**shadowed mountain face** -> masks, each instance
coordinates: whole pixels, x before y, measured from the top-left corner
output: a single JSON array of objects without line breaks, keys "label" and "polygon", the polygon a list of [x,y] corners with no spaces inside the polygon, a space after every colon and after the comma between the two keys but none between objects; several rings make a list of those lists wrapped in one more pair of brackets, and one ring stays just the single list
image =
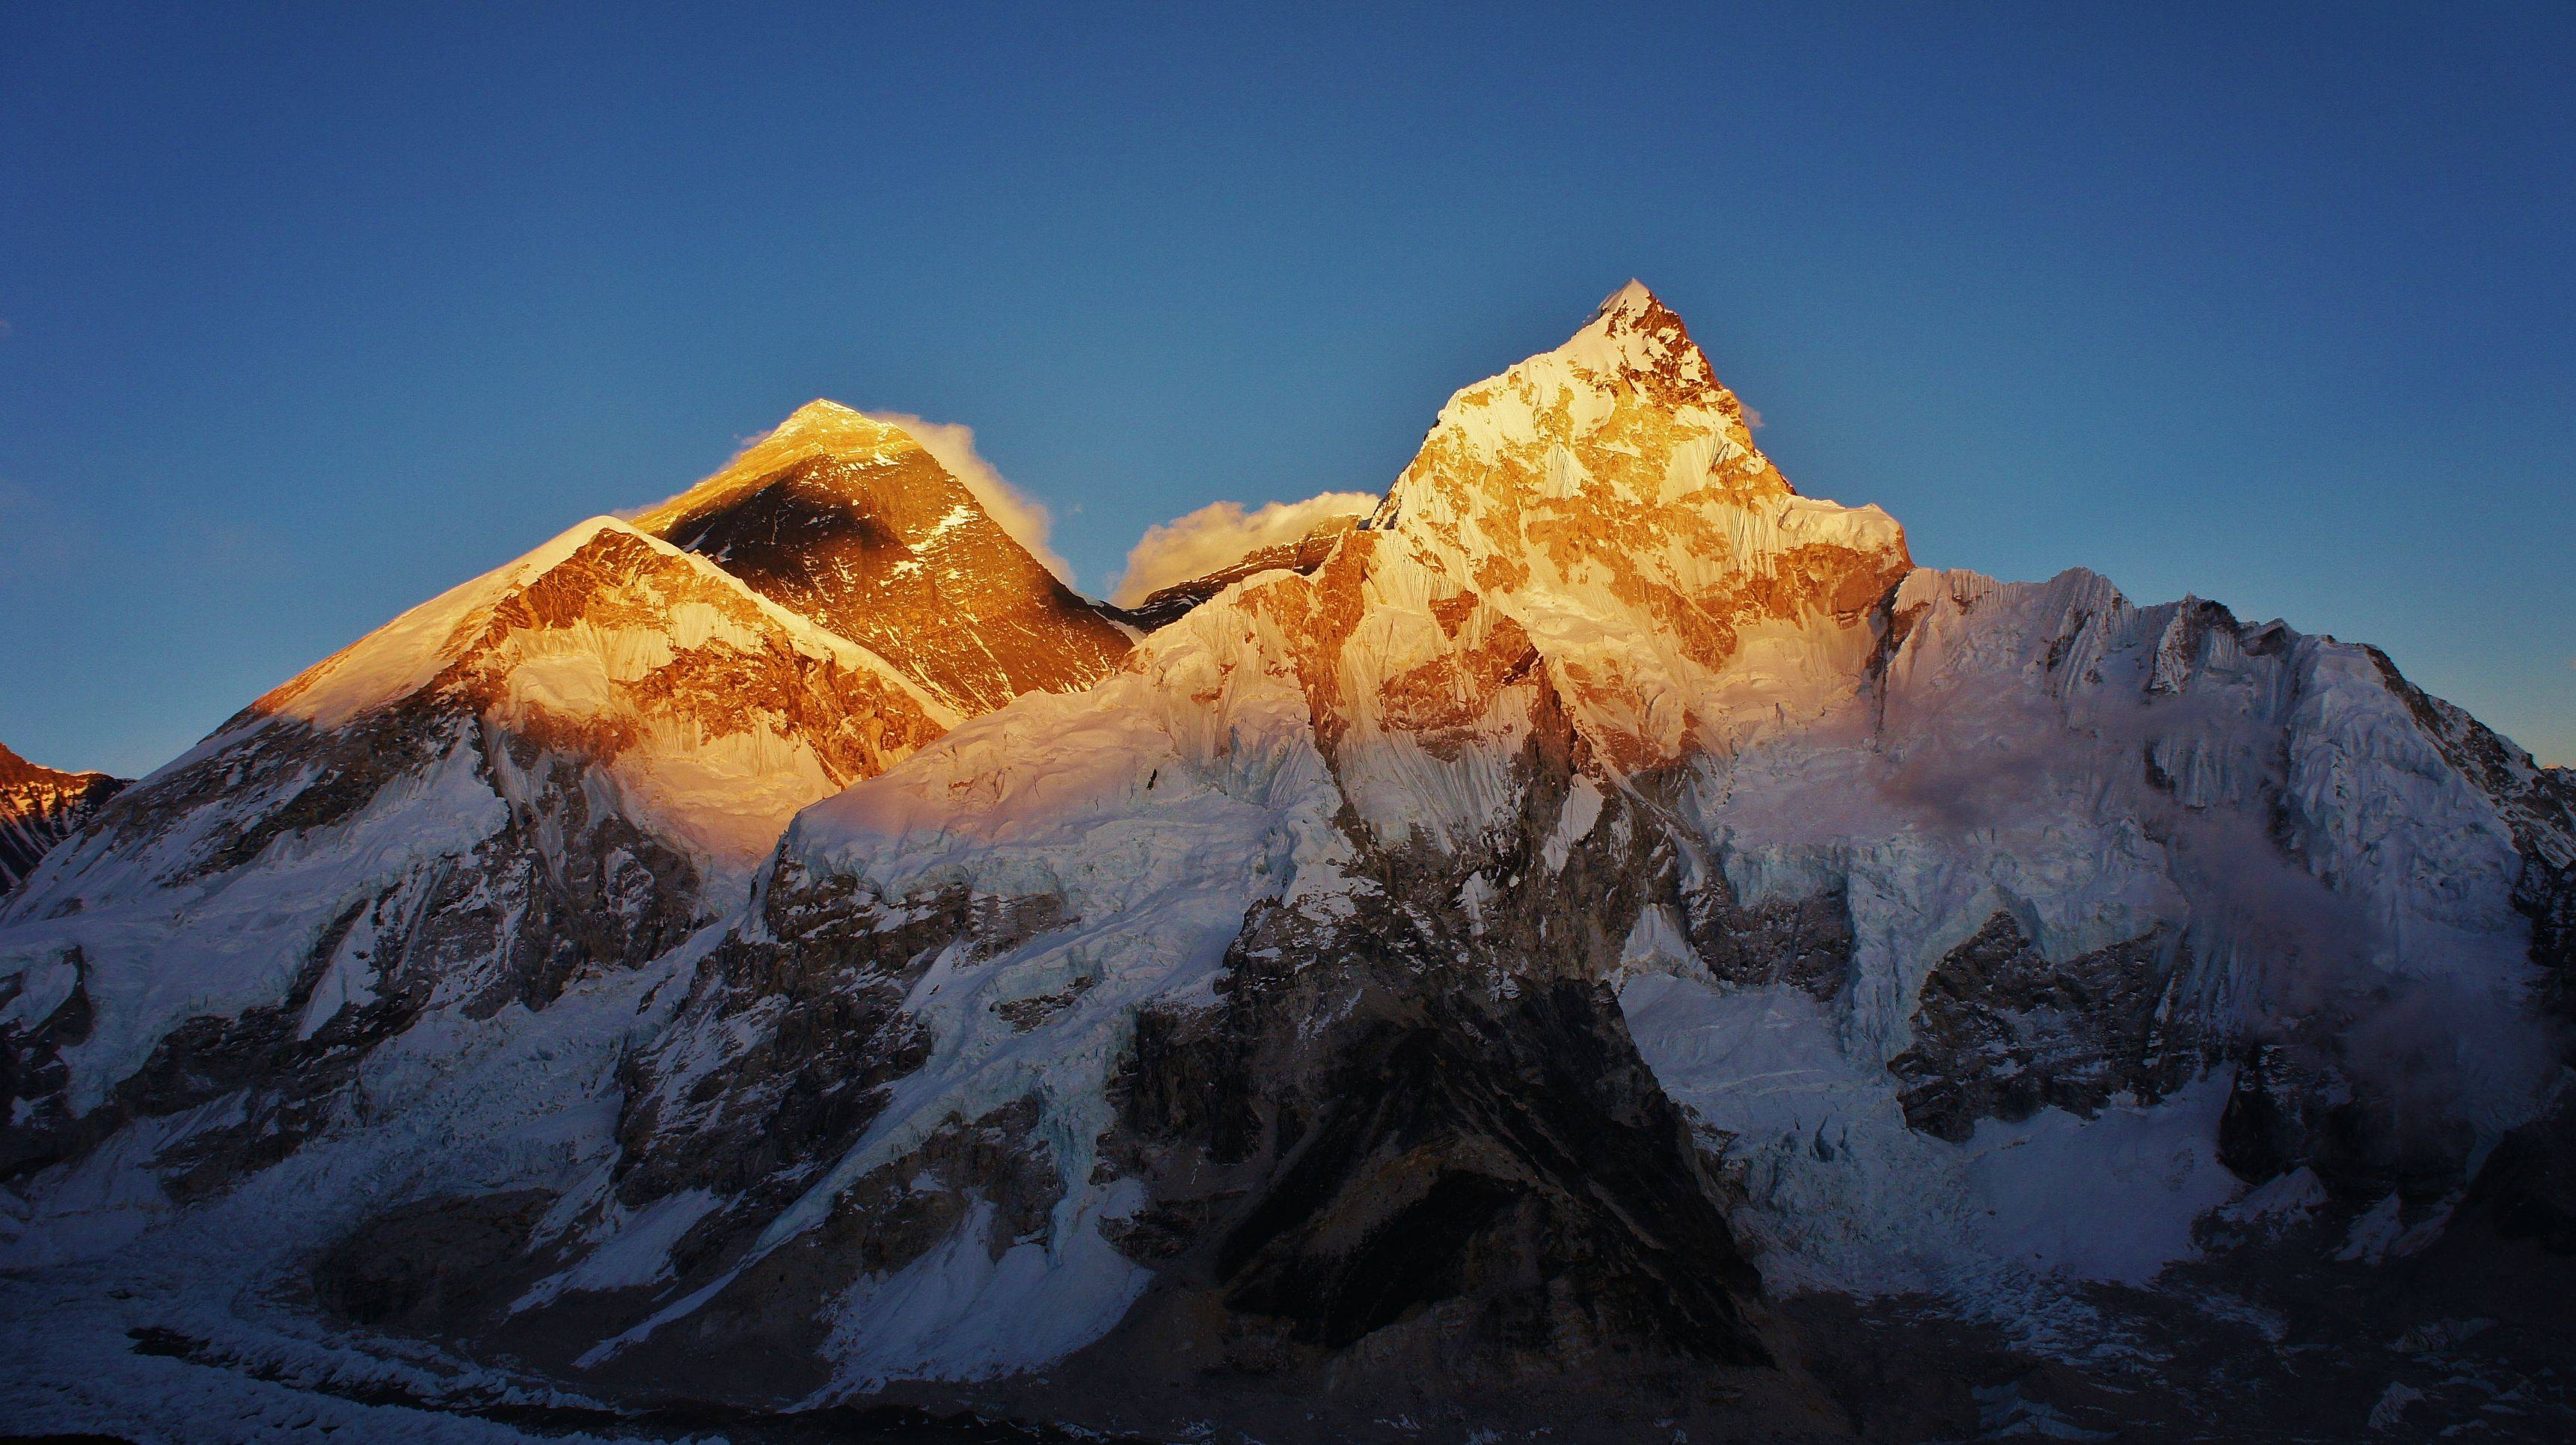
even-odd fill
[{"label": "shadowed mountain face", "polygon": [[0,745],[0,896],[20,885],[51,848],[86,824],[128,782],[101,772],[65,772],[32,764]]},{"label": "shadowed mountain face", "polygon": [[806,1439],[918,1405],[1155,1439],[2296,1438],[2568,1438],[2576,1429],[2576,1112],[2561,1081],[2576,988],[2576,786],[2359,648],[2193,600],[2141,607],[2089,572],[2024,584],[1916,567],[1894,518],[1795,492],[1679,318],[1632,283],[1564,344],[1455,394],[1377,509],[1112,612],[1067,593],[907,434],[820,402],[633,527],[603,518],[414,611],[288,684],[97,814],[0,911],[0,1311],[44,1325],[0,1365],[0,1399],[74,1400],[42,1424],[185,1436],[129,1342],[236,1406],[265,1390],[363,1436],[406,1410],[502,1413],[535,1429]]},{"label": "shadowed mountain face", "polygon": [[963,716],[993,710],[1024,691],[1065,691],[1099,679],[1127,652],[1128,638],[1094,605],[1075,595],[997,525],[974,496],[908,434],[820,400],[801,409],[724,471],[636,519],[638,528],[709,558],[763,594],[878,653]]}]

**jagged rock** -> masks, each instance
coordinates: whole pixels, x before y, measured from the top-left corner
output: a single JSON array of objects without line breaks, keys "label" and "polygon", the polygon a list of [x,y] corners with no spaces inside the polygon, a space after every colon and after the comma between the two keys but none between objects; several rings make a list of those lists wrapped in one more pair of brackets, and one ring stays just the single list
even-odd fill
[{"label": "jagged rock", "polygon": [[86,825],[129,782],[98,771],[71,773],[34,765],[0,744],[0,897],[5,897],[31,874],[48,851]]},{"label": "jagged rock", "polygon": [[2487,1212],[2498,1234],[2508,1239],[2531,1239],[2558,1255],[2576,1255],[2576,1108],[2563,1103],[2542,1117],[2510,1131],[2499,1140],[2467,1190],[2466,1205]]},{"label": "jagged rock", "polygon": [[2123,1091],[2152,1103],[2198,1070],[2194,1052],[2158,1028],[2174,967],[2177,939],[2156,932],[2056,964],[2037,952],[2012,915],[1998,911],[1973,937],[1948,952],[1926,980],[1912,1025],[1913,1045],[1887,1065],[1906,1087],[1899,1098],[1909,1126],[1957,1143],[1966,1140],[1981,1117],[2018,1121],[2047,1106],[2090,1116]]}]

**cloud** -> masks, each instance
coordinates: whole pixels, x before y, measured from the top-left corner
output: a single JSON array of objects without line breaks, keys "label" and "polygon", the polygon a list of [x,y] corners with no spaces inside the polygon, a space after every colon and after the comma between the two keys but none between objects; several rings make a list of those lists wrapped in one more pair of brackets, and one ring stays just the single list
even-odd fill
[{"label": "cloud", "polygon": [[1740,408],[1748,429],[1758,430],[1764,427],[1765,421],[1759,410],[1750,405],[1739,402]]},{"label": "cloud", "polygon": [[900,428],[913,438],[974,496],[1001,529],[1028,550],[1034,558],[1070,587],[1074,576],[1072,566],[1048,545],[1053,519],[1046,505],[1010,484],[976,451],[973,428],[963,424],[932,422],[913,414],[894,412],[864,412],[870,419]]},{"label": "cloud", "polygon": [[1256,549],[1297,542],[1330,518],[1367,514],[1379,504],[1376,495],[1352,492],[1329,492],[1299,502],[1267,504],[1249,512],[1239,504],[1222,500],[1148,529],[1128,555],[1126,567],[1111,596],[1118,605],[1134,606],[1159,588],[1200,577],[1234,564]]}]

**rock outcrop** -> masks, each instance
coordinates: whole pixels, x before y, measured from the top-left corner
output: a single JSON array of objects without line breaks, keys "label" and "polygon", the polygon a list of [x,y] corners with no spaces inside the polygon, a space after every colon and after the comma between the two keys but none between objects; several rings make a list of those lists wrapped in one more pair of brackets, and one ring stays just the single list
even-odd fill
[{"label": "rock outcrop", "polygon": [[55,845],[79,829],[128,782],[99,771],[66,772],[35,765],[0,745],[0,897],[16,888]]}]

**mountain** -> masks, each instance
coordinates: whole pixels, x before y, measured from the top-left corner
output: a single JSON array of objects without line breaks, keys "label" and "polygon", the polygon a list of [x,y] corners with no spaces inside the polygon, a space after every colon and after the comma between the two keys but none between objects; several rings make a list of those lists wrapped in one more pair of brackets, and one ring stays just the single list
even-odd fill
[{"label": "mountain", "polygon": [[[12,986],[0,1033],[13,1114],[0,1143],[0,1177],[17,1183],[131,1125],[147,1134],[172,1198],[190,1200],[275,1161],[339,1117],[379,1044],[551,1003],[578,978],[646,965],[727,910],[794,811],[898,760],[953,725],[955,716],[866,650],[785,611],[709,564],[605,517],[575,528],[507,566],[424,603],[253,703],[188,754],[131,787],[53,854],[0,914],[0,959]],[[36,1188],[36,1219],[55,1197]]]},{"label": "mountain", "polygon": [[1632,283],[1564,344],[1455,394],[1373,515],[1276,558],[1248,558],[1108,657],[1079,628],[1005,628],[1009,702],[933,687],[938,657],[854,578],[948,569],[892,479],[956,483],[854,414],[826,412],[630,527],[602,520],[414,612],[274,694],[103,811],[0,912],[0,1027],[11,1085],[0,1309],[47,1326],[0,1368],[13,1429],[187,1432],[193,1421],[674,1433],[1119,1430],[1154,1439],[2188,1438],[2563,1437],[2576,1421],[2563,1361],[2576,1344],[2576,1117],[2564,1089],[2576,971],[2576,783],[2404,679],[2385,654],[2194,599],[2142,607],[2086,571],[2026,584],[1916,566],[1893,518],[1796,493],[1678,316]]},{"label": "mountain", "polygon": [[972,716],[1001,706],[1020,693],[1078,688],[1106,675],[1128,648],[1128,637],[1094,605],[1075,595],[1002,530],[977,499],[909,434],[826,400],[801,408],[716,475],[636,518],[637,529],[709,558],[765,596],[875,651],[959,715]]},{"label": "mountain", "polygon": [[0,897],[17,887],[54,845],[80,828],[128,782],[101,772],[65,772],[32,764],[0,744]]},{"label": "mountain", "polygon": [[[859,1398],[903,1378],[1017,1377],[1023,1409],[1157,1430],[1151,1399],[1221,1400],[1252,1433],[1295,1428],[1277,1405],[1328,1387],[1353,1410],[1430,1408],[1423,1380],[1469,1380],[1502,1411],[1517,1389],[1623,1388],[1707,1372],[1751,1393],[1815,1349],[1777,1309],[1799,1289],[1864,1300],[1924,1293],[2023,1322],[2194,1259],[2216,1210],[2439,1229],[2484,1156],[2538,1111],[2558,1064],[2535,1013],[2557,969],[2532,921],[2564,908],[2567,780],[2407,686],[2379,654],[2195,601],[2140,608],[2086,572],[2021,586],[1914,567],[1892,518],[1795,494],[1675,316],[1632,287],[1565,345],[1456,395],[1379,510],[1318,568],[1241,581],[1150,636],[1107,682],[970,721],[898,769],[799,816],[743,925],[707,957],[669,1030],[640,1056],[618,1203],[643,1220],[687,1201],[692,1227],[582,1376],[596,1389],[712,1389],[758,1357],[792,1399]],[[858,1063],[868,1096],[825,1118],[799,1102]]]}]

